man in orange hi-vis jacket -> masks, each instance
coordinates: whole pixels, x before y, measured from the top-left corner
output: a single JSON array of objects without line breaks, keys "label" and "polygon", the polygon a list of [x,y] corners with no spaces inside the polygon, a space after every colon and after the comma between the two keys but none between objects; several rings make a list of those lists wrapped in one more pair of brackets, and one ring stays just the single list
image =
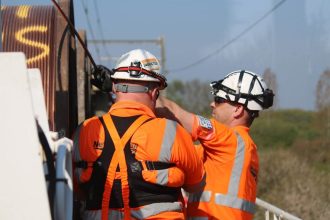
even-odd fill
[{"label": "man in orange hi-vis jacket", "polygon": [[113,91],[116,96],[115,102],[107,113],[100,117],[93,117],[83,122],[78,129],[74,138],[74,162],[75,178],[79,196],[83,201],[85,208],[82,214],[82,219],[100,219],[104,220],[111,219],[184,219],[184,206],[181,191],[181,187],[189,192],[194,192],[205,185],[203,163],[197,154],[190,135],[183,127],[176,122],[168,119],[155,117],[155,104],[160,90],[166,88],[166,78],[159,73],[160,67],[159,62],[155,56],[145,50],[137,49],[124,54],[118,61],[116,67],[110,75],[113,82]]},{"label": "man in orange hi-vis jacket", "polygon": [[173,102],[165,98],[161,97],[157,104],[156,111],[158,115],[166,116],[175,115],[175,117],[191,134],[194,140],[199,140],[200,144],[198,150],[200,156],[203,160],[206,173],[206,185],[201,191],[193,193],[189,193],[187,213],[189,219],[193,219],[204,220],[209,219],[232,220],[251,220],[254,215],[257,185],[257,179],[259,167],[257,148],[249,134],[249,128],[256,117],[257,117],[260,110],[266,109],[272,106],[274,94],[266,85],[263,79],[256,74],[248,71],[241,70],[229,73],[224,79],[211,83],[214,100],[211,104],[213,118],[210,120],[186,111]]}]

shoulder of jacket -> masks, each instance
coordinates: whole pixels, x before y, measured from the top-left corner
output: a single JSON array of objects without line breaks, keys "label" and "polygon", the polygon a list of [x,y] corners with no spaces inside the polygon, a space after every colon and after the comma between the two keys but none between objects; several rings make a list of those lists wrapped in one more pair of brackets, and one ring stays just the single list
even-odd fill
[{"label": "shoulder of jacket", "polygon": [[148,121],[144,124],[141,126],[150,126],[154,129],[165,127],[167,127],[169,129],[174,129],[179,125],[180,125],[179,123],[173,120],[168,119],[164,118],[154,118]]},{"label": "shoulder of jacket", "polygon": [[166,123],[168,121],[172,121],[172,120],[164,118],[160,118],[156,117],[157,118],[152,118],[145,123],[152,123],[156,124],[161,123]]},{"label": "shoulder of jacket", "polygon": [[98,116],[94,116],[94,117],[87,119],[82,123],[82,128],[90,127],[91,126],[97,126],[95,125],[99,126],[101,123],[101,121],[100,121]]},{"label": "shoulder of jacket", "polygon": [[210,119],[208,119],[200,115],[195,115],[195,116],[197,119],[199,125],[203,128],[209,130],[213,130],[213,125]]},{"label": "shoulder of jacket", "polygon": [[215,135],[217,136],[221,135],[219,136],[225,137],[225,139],[237,139],[237,134],[236,127],[234,127],[232,128],[212,118],[210,120],[214,128]]}]

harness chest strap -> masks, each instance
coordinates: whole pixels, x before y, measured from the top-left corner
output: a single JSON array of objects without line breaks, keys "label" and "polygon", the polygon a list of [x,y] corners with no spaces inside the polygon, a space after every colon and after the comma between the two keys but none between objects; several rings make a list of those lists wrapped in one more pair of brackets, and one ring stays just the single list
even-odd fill
[{"label": "harness chest strap", "polygon": [[136,120],[132,124],[125,133],[121,139],[112,120],[109,114],[105,114],[103,117],[106,127],[113,141],[115,147],[115,151],[111,160],[110,165],[108,169],[104,190],[102,201],[102,220],[107,220],[108,218],[109,206],[111,194],[112,189],[116,171],[118,164],[120,169],[122,190],[122,194],[124,206],[124,219],[130,219],[129,198],[129,190],[128,179],[127,168],[124,151],[124,147],[131,137],[135,132],[144,122],[151,117],[143,115]]}]

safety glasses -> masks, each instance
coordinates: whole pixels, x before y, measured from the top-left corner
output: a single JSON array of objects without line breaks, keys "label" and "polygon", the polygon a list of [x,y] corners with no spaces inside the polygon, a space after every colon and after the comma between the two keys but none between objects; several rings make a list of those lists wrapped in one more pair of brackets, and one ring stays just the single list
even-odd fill
[{"label": "safety glasses", "polygon": [[214,102],[217,104],[228,103],[228,100],[227,100],[223,98],[218,96],[214,96]]}]

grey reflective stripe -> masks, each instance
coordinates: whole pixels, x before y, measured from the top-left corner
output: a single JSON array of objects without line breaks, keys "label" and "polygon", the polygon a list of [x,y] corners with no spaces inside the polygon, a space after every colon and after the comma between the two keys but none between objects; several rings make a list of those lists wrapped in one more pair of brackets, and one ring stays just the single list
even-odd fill
[{"label": "grey reflective stripe", "polygon": [[[131,217],[137,218],[138,219],[142,219],[147,218],[151,216],[156,215],[163,212],[174,212],[172,211],[182,212],[182,204],[179,202],[175,202],[171,203],[155,203],[141,207],[139,210],[131,210]],[[86,210],[83,215],[83,219],[86,220],[100,220],[101,218],[101,210]],[[124,217],[124,213],[120,211],[110,209],[109,212],[108,219],[123,219]]]},{"label": "grey reflective stripe", "polygon": [[235,158],[233,168],[231,174],[230,180],[228,188],[228,194],[233,196],[237,196],[238,195],[240,180],[242,172],[244,162],[245,150],[245,144],[241,136],[236,132],[235,131],[237,138],[237,146]]},{"label": "grey reflective stripe", "polygon": [[164,133],[163,139],[160,152],[159,159],[157,160],[164,162],[170,162],[171,155],[172,149],[174,142],[176,134],[176,130],[177,124],[175,121],[170,120],[166,120],[166,127]]},{"label": "grey reflective stripe", "polygon": [[[80,146],[79,142],[80,132],[82,126],[82,122],[77,128],[75,132],[74,131],[73,142],[73,150],[72,148],[73,159],[75,162],[80,161],[81,161],[80,149],[79,144]],[[74,169],[75,177],[77,177],[78,182],[80,183],[80,177],[83,169],[81,168],[76,168]]]},{"label": "grey reflective stripe", "polygon": [[[172,149],[176,135],[176,129],[177,123],[171,120],[166,120],[166,125],[165,129],[161,146],[159,158],[158,160],[162,162],[170,162]],[[168,169],[165,169],[161,170],[157,170],[157,184],[166,186],[168,182]]]},{"label": "grey reflective stripe", "polygon": [[188,199],[188,203],[195,202],[210,202],[211,198],[211,196],[212,192],[210,191],[200,191],[202,192],[190,193],[189,194]]},{"label": "grey reflective stripe", "polygon": [[240,135],[239,133],[235,132],[237,137],[237,146],[234,164],[232,170],[228,188],[228,192],[226,195],[218,193],[215,194],[215,202],[216,204],[234,208],[249,212],[253,214],[255,211],[255,205],[254,203],[244,199],[238,198],[238,194],[239,190],[240,180],[242,173],[244,163],[245,151],[245,145],[244,141]]},{"label": "grey reflective stripe", "polygon": [[124,213],[116,210],[109,210],[108,219],[123,219],[124,217]]},{"label": "grey reflective stripe", "polygon": [[175,202],[171,203],[155,203],[148,205],[143,206],[141,209],[137,210],[132,210],[131,213],[132,217],[139,219],[143,219],[160,213],[169,211],[174,212],[172,211],[182,212],[182,206],[181,202]]},{"label": "grey reflective stripe", "polygon": [[206,217],[198,216],[200,217],[196,216],[194,217],[188,217],[188,220],[208,220],[208,217]]},{"label": "grey reflective stripe", "polygon": [[168,174],[169,170],[167,169],[163,169],[161,170],[157,170],[157,184],[161,185],[165,185],[166,186],[168,182]]},{"label": "grey reflective stripe", "polygon": [[[100,210],[85,210],[83,214],[82,220],[100,220],[102,215],[102,211]],[[124,213],[119,211],[113,210],[109,210],[108,217],[109,220],[115,219],[123,219],[124,217]]]},{"label": "grey reflective stripe", "polygon": [[149,88],[145,86],[130,85],[124,84],[116,84],[115,86],[115,90],[119,92],[128,93],[147,93],[149,90]]},{"label": "grey reflective stripe", "polygon": [[225,206],[238,209],[254,214],[255,212],[255,203],[251,202],[247,200],[242,199],[235,196],[225,195],[218,193],[216,193],[215,196],[215,203],[219,205]]}]

